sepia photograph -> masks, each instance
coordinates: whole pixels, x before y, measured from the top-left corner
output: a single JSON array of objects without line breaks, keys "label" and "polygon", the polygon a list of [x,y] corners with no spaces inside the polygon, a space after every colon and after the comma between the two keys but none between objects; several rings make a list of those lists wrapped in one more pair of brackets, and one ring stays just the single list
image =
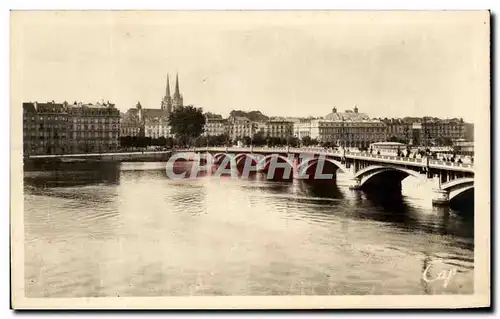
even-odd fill
[{"label": "sepia photograph", "polygon": [[262,309],[411,308],[465,308],[490,306],[490,12],[486,11],[10,11],[11,122],[11,242],[12,308],[17,309]]}]

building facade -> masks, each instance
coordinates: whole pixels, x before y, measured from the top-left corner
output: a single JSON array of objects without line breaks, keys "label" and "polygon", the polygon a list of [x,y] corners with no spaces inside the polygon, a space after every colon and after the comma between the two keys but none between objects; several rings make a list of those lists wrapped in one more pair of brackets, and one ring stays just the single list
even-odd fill
[{"label": "building facade", "polygon": [[382,121],[387,127],[387,138],[397,140],[406,143],[410,143],[412,136],[412,123],[408,121],[405,121],[401,119],[383,119]]},{"label": "building facade", "polygon": [[146,117],[144,124],[144,128],[145,136],[150,138],[155,139],[162,137],[166,138],[171,136],[170,131],[170,127],[168,123],[168,119],[161,117]]},{"label": "building facade", "polygon": [[227,135],[229,132],[228,120],[220,118],[206,117],[206,120],[204,128],[204,134],[207,136],[214,136]]},{"label": "building facade", "polygon": [[466,123],[464,123],[462,119],[447,119],[429,118],[425,117],[423,118],[406,118],[402,121],[407,121],[411,127],[411,139],[410,144],[418,146],[451,146],[454,141],[464,139],[466,136]]},{"label": "building facade", "polygon": [[311,123],[313,119],[303,119],[293,123],[293,133],[296,138],[301,139],[302,139],[307,136],[312,138],[311,135]]},{"label": "building facade", "polygon": [[[129,109],[126,113],[121,113],[120,130],[120,136],[132,136],[130,137],[139,136],[143,136],[143,132],[141,132],[142,125],[139,117],[138,107]],[[140,103],[138,103],[139,107],[140,109]]]},{"label": "building facade", "polygon": [[57,104],[53,101],[48,103],[29,102],[23,103],[23,150],[25,155],[59,154],[72,153],[104,152],[117,150],[119,146],[120,126],[120,112],[109,102],[105,103],[89,104],[75,103],[71,105],[66,102]]},{"label": "building facade", "polygon": [[465,138],[465,133],[464,124],[463,120],[459,119],[448,119],[444,120],[438,119],[433,119],[429,120],[422,120],[422,129],[425,134],[424,137],[424,142],[428,145],[435,145],[440,146],[444,144],[449,144],[454,141]]},{"label": "building facade", "polygon": [[378,120],[355,120],[343,121],[333,120],[317,119],[311,121],[311,130],[310,137],[319,141],[320,142],[328,142],[340,146],[366,148],[372,143],[386,141],[386,127],[384,123]]},{"label": "building facade", "polygon": [[230,139],[234,141],[244,138],[245,136],[252,137],[257,131],[257,123],[253,122],[249,119],[245,117],[240,117],[229,117],[228,122],[228,131]]},{"label": "building facade", "polygon": [[385,141],[387,137],[386,125],[379,120],[369,118],[366,114],[360,113],[356,106],[353,111],[347,110],[344,112],[337,112],[337,108],[333,108],[331,113],[327,114],[324,118],[316,119],[303,119],[293,125],[294,136],[301,139],[307,136],[320,142],[327,142],[338,146],[357,147],[368,147],[371,143]]},{"label": "building facade", "polygon": [[472,123],[464,123],[464,136],[465,140],[470,141],[474,141],[474,124]]},{"label": "building facade", "polygon": [[294,122],[288,120],[280,119],[271,119],[266,122],[265,131],[265,136],[275,138],[287,139],[293,136],[294,126]]},{"label": "building facade", "polygon": [[68,108],[68,120],[69,127],[68,131],[70,138],[69,144],[72,153],[80,153],[107,152],[119,150],[120,145],[120,113],[114,104],[109,103],[85,104],[76,102]]},{"label": "building facade", "polygon": [[54,101],[46,103],[28,102],[23,103],[23,149],[24,155],[62,154],[69,152],[70,150],[68,143],[69,139],[69,130],[68,107],[67,103],[56,103]]}]

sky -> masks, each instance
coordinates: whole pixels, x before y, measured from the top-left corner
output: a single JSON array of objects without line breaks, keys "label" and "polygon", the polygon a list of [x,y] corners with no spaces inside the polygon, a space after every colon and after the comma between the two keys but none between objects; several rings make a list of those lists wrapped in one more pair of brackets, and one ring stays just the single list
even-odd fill
[{"label": "sky", "polygon": [[489,28],[488,15],[480,12],[311,12],[118,12],[14,12],[11,16],[11,58],[12,88],[22,101],[80,101],[84,102],[111,101],[122,111],[135,106],[138,100],[145,108],[159,108],[165,89],[166,78],[169,73],[173,94],[175,74],[179,74],[180,88],[185,104],[192,104],[210,112],[227,116],[231,110],[259,110],[270,116],[325,116],[335,107],[341,111],[358,106],[360,111],[374,117],[434,116],[444,118],[461,117],[474,123],[477,108],[489,108]]}]

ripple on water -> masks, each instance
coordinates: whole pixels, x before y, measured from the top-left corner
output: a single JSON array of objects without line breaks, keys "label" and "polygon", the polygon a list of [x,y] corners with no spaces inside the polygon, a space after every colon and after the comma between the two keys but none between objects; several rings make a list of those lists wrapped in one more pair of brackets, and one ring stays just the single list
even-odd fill
[{"label": "ripple on water", "polygon": [[[87,185],[59,186],[42,185],[46,177],[42,174],[38,183],[25,182],[25,274],[27,296],[35,297],[205,295],[358,294],[411,294],[472,293],[474,253],[473,236],[473,218],[461,212],[436,210],[407,195],[385,199],[350,191],[340,177],[336,184],[320,184],[272,182],[260,179],[242,180],[203,178],[192,181],[169,180],[159,164],[132,164],[122,165],[114,183],[91,183]],[[436,259],[446,267],[456,267],[458,274],[450,286],[422,284],[422,271]]]}]

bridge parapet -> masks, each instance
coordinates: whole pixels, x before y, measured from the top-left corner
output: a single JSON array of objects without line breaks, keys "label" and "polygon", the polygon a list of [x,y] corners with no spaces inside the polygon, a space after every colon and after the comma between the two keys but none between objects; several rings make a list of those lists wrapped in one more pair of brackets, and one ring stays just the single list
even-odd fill
[{"label": "bridge parapet", "polygon": [[[453,198],[473,187],[473,181],[474,167],[472,163],[464,163],[450,162],[423,157],[418,158],[381,154],[373,154],[365,152],[350,152],[314,147],[293,148],[289,147],[272,148],[268,147],[201,147],[203,148],[179,149],[173,151],[184,152],[236,153],[256,153],[268,157],[274,153],[283,157],[283,153],[298,155],[304,154],[326,156],[327,160],[351,175],[351,189],[360,189],[363,185],[376,186],[380,184],[387,186],[391,183],[399,187],[401,180],[410,175],[416,178],[431,179],[435,180],[436,184],[433,188],[435,195],[433,204],[446,204]],[[309,161],[300,163],[300,156],[298,167],[309,168]],[[450,180],[440,186],[441,176],[446,176],[443,181]]]},{"label": "bridge parapet", "polygon": [[304,153],[337,157],[344,157],[347,159],[362,160],[374,162],[385,163],[423,167],[429,166],[431,168],[467,172],[474,173],[474,166],[470,163],[465,163],[449,162],[431,159],[427,160],[427,157],[419,158],[403,157],[392,155],[384,155],[372,154],[364,152],[341,152],[337,150],[312,147],[301,148],[283,147],[276,148],[266,147],[202,147],[198,148],[182,149],[173,150],[179,152],[220,152],[241,153],[246,152],[269,153],[292,153],[299,154]]}]

